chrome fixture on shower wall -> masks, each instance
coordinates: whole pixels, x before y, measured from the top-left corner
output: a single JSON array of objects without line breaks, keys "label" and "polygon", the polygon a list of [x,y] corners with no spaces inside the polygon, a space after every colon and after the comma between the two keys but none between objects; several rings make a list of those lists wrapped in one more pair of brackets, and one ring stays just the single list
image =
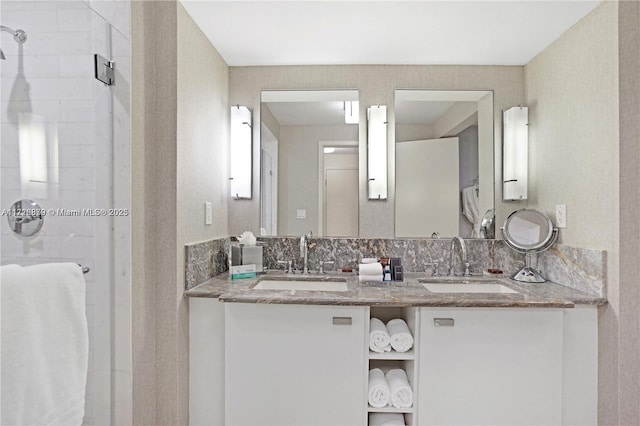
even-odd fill
[{"label": "chrome fixture on shower wall", "polygon": [[111,85],[115,84],[115,62],[107,59],[98,54],[94,54],[94,77],[106,85]]},{"label": "chrome fixture on shower wall", "polygon": [[[21,44],[25,43],[27,39],[27,35],[25,31],[21,29],[14,30],[6,26],[0,25],[0,31],[8,32],[12,34],[14,39],[17,43]],[[4,53],[1,48],[0,51],[0,59],[5,60],[6,58]]]}]

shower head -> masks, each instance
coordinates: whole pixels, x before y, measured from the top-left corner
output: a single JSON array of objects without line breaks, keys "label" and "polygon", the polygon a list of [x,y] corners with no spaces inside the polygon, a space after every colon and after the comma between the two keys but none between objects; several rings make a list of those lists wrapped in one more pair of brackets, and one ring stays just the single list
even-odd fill
[{"label": "shower head", "polygon": [[[22,44],[27,41],[27,35],[25,31],[20,29],[16,30],[14,30],[8,27],[1,25],[0,26],[0,31],[8,32],[12,34],[14,39],[17,43]],[[0,60],[5,60],[6,58],[1,48],[0,49]]]},{"label": "shower head", "polygon": [[8,32],[12,34],[15,41],[20,44],[24,43],[27,39],[27,35],[25,31],[21,29],[14,30],[8,27],[1,25],[0,26],[0,31]]}]

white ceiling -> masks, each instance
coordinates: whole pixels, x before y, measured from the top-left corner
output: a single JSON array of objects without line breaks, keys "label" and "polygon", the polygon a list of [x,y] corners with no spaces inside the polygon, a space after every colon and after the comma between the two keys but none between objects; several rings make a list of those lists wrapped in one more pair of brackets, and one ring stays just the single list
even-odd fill
[{"label": "white ceiling", "polygon": [[269,65],[370,64],[465,64],[488,65],[524,65],[599,4],[599,1],[588,0],[482,1],[402,1],[398,0],[378,1],[306,1],[300,0],[278,1],[242,1],[180,0],[188,12],[230,66]]},{"label": "white ceiling", "polygon": [[333,101],[329,102],[315,101],[313,102],[263,102],[269,109],[278,123],[282,126],[315,126],[344,125],[345,121],[344,102]]}]

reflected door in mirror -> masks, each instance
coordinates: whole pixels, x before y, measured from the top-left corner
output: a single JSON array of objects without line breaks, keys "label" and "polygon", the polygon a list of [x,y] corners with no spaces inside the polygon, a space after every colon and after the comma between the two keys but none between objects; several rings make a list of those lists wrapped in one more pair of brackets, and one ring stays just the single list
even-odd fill
[{"label": "reflected door in mirror", "polygon": [[325,170],[324,217],[324,235],[333,237],[358,235],[359,198],[358,193],[358,158],[357,154],[338,155],[334,154],[325,154],[324,165]]},{"label": "reflected door in mirror", "polygon": [[459,192],[459,161],[458,138],[444,138],[396,143],[396,237],[430,236],[434,231],[443,236],[456,236],[459,232],[460,197]]}]

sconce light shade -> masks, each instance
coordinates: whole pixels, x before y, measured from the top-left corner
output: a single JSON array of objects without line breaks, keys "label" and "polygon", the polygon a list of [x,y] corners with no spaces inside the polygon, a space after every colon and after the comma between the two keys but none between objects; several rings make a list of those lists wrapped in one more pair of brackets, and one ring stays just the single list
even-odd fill
[{"label": "sconce light shade", "polygon": [[344,101],[345,119],[345,124],[357,124],[359,121],[359,101]]},{"label": "sconce light shade", "polygon": [[527,195],[528,180],[528,107],[513,107],[503,112],[503,201],[527,200]]},{"label": "sconce light shade", "polygon": [[230,194],[233,199],[252,199],[252,193],[252,115],[250,110],[245,106],[236,105],[231,107],[230,118],[230,178]]},{"label": "sconce light shade", "polygon": [[387,110],[385,105],[377,105],[367,108],[367,118],[368,122],[367,131],[368,147],[367,145],[368,165],[368,199],[373,200],[387,200]]}]

